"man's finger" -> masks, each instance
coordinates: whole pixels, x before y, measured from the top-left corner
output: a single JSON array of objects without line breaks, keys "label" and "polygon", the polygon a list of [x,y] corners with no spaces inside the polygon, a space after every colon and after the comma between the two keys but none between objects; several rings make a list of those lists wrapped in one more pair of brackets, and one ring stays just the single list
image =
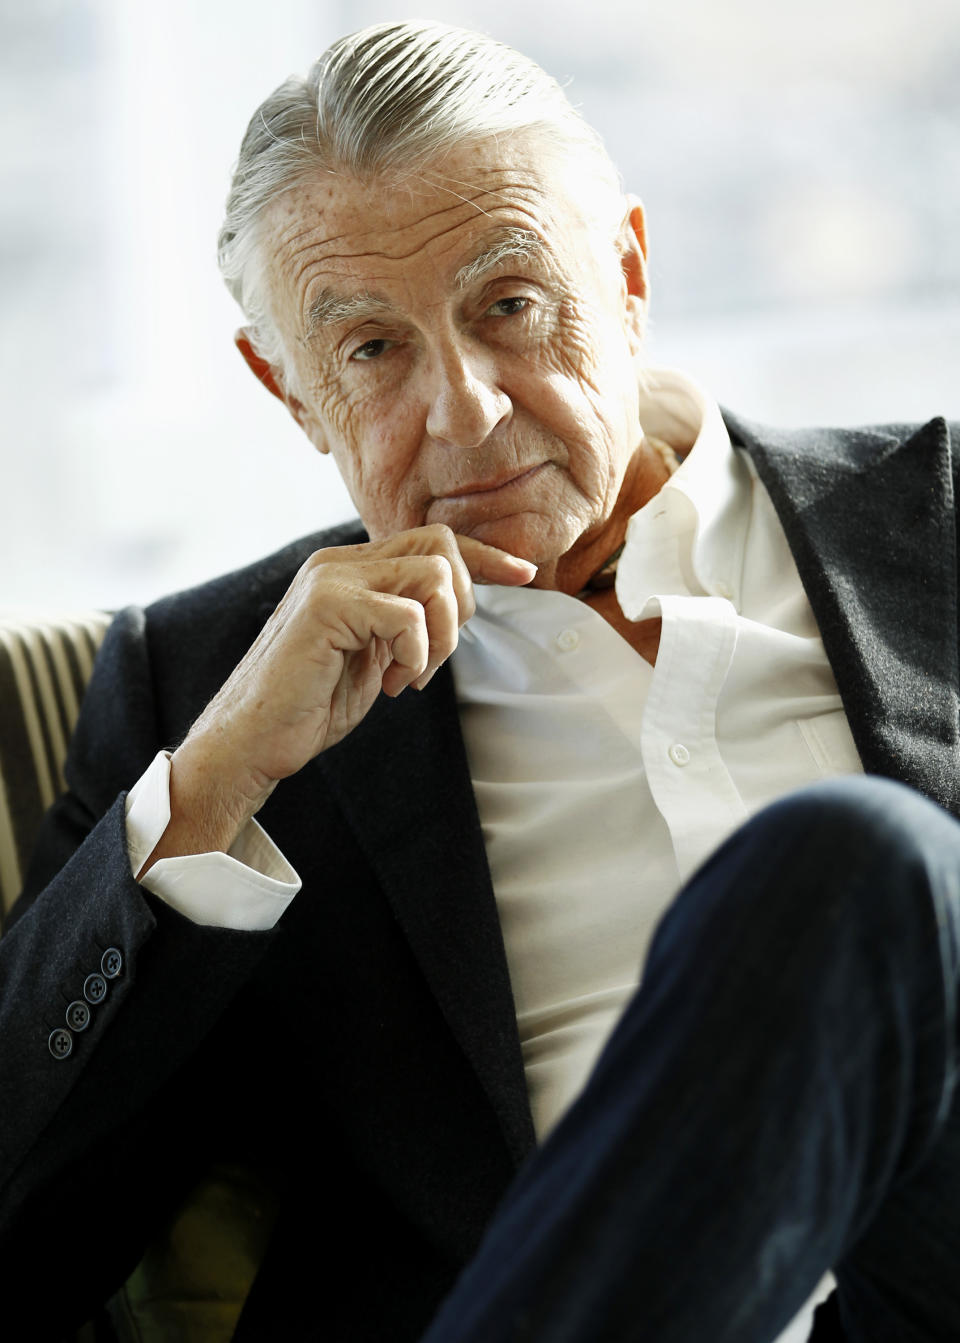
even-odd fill
[{"label": "man's finger", "polygon": [[461,555],[474,582],[518,586],[531,582],[537,573],[537,566],[531,562],[470,537],[457,534],[456,539]]}]

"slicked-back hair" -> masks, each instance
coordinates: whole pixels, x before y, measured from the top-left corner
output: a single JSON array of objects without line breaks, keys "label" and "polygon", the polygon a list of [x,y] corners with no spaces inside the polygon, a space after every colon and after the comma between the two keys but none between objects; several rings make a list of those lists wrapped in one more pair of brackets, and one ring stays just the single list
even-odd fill
[{"label": "slicked-back hair", "polygon": [[619,196],[619,179],[598,135],[576,111],[557,82],[528,57],[482,34],[435,23],[405,22],[374,25],[338,40],[316,61],[305,78],[290,77],[258,107],[243,138],[218,243],[219,264],[227,286],[246,314],[260,354],[277,367],[285,362],[270,316],[259,254],[259,224],[268,206],[279,196],[318,171],[350,174],[361,179],[410,174],[462,144],[512,132],[535,131],[567,156],[581,157],[599,194]]}]

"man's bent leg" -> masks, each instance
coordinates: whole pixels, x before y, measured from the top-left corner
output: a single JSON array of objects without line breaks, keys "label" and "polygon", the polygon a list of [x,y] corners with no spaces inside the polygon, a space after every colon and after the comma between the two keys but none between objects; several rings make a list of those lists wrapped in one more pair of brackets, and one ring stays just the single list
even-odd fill
[{"label": "man's bent leg", "polygon": [[887,781],[856,778],[816,786],[769,807],[727,842],[682,891],[657,930],[642,983],[577,1103],[519,1176],[478,1252],[424,1343],[634,1343],[771,1343],[830,1267],[838,1266],[845,1326],[855,1343],[960,1339],[960,1291],[954,1258],[960,1239],[959,1115],[952,1108],[960,934],[960,825],[920,796]]}]

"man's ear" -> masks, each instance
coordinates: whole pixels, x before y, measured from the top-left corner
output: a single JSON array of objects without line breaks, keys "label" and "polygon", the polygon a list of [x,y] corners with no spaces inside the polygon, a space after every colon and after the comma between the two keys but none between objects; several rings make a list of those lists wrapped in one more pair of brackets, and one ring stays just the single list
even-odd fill
[{"label": "man's ear", "polygon": [[260,354],[253,342],[251,329],[244,327],[235,332],[234,341],[244,360],[259,382],[285,405],[297,423],[321,452],[326,454],[329,450],[315,423],[315,419],[304,405],[288,388],[282,369],[272,364]]},{"label": "man's ear", "polygon": [[647,310],[649,301],[649,283],[647,265],[648,248],[644,208],[638,197],[629,194],[626,198],[627,207],[618,236],[618,243],[628,316],[632,327],[641,343],[645,332]]},{"label": "man's ear", "polygon": [[275,396],[286,404],[286,397],[282,384],[282,377],[268,361],[261,356],[252,341],[250,328],[242,327],[235,333],[234,341],[244,360],[259,381]]}]

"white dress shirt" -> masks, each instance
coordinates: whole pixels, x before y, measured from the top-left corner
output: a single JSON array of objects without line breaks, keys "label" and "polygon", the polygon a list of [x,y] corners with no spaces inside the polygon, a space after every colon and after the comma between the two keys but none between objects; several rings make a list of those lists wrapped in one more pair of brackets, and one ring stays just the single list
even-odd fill
[{"label": "white dress shirt", "polygon": [[461,719],[509,962],[535,1124],[540,1136],[550,1129],[576,1094],[638,980],[652,931],[684,881],[750,814],[789,791],[829,774],[857,771],[860,765],[832,673],[776,514],[748,458],[732,449],[718,410],[686,378],[660,371],[651,375],[645,429],[687,452],[682,465],[655,497],[631,518],[616,578],[617,598],[628,619],[662,618],[657,665],[646,663],[597,612],[574,597],[527,588],[477,588],[477,614],[465,625],[453,662]]},{"label": "white dress shirt", "polygon": [[[506,947],[535,1127],[541,1137],[554,1125],[581,1088],[638,980],[655,925],[684,881],[752,813],[790,790],[830,774],[858,771],[860,764],[813,616],[772,504],[748,457],[732,448],[716,405],[679,373],[651,369],[642,392],[641,418],[645,431],[683,453],[684,462],[659,493],[631,518],[616,578],[617,599],[628,619],[662,618],[657,664],[652,668],[589,605],[561,593],[499,587],[477,588],[477,614],[464,626],[452,663],[468,756]],[[298,878],[254,821],[229,854],[161,860],[143,884],[196,921],[245,928],[270,927],[299,888]],[[170,817],[162,755],[131,793],[127,819],[134,872],[153,849]],[[814,1302],[829,1291],[829,1280],[776,1343],[806,1339]]]}]

